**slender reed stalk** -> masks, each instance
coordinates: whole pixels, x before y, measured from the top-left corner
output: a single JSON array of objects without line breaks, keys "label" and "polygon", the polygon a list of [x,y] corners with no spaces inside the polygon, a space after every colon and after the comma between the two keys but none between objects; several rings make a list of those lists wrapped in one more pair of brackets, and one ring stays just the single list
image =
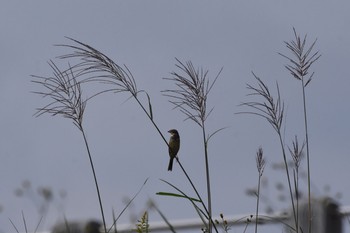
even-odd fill
[{"label": "slender reed stalk", "polygon": [[170,98],[169,102],[173,104],[177,108],[186,116],[186,120],[190,119],[198,125],[199,125],[202,130],[202,134],[204,147],[204,154],[207,189],[208,207],[208,232],[211,233],[214,223],[212,219],[211,189],[210,184],[210,171],[209,166],[208,141],[211,136],[207,137],[205,124],[206,120],[212,111],[212,108],[208,113],[207,108],[207,98],[211,90],[222,70],[222,69],[211,83],[207,77],[208,71],[196,69],[191,62],[182,63],[180,60],[176,59],[178,63],[176,66],[186,75],[184,75],[174,72],[171,73],[173,77],[165,79],[175,82],[177,89],[169,89],[164,91],[164,95]]},{"label": "slender reed stalk", "polygon": [[247,102],[242,103],[241,106],[249,107],[253,111],[239,112],[239,114],[252,114],[266,119],[276,132],[277,133],[282,152],[288,183],[289,190],[293,211],[293,216],[296,224],[297,221],[296,216],[296,212],[294,203],[293,192],[288,165],[286,153],[281,130],[283,121],[284,113],[284,104],[281,98],[278,83],[276,84],[277,88],[277,96],[276,101],[273,97],[267,85],[258,77],[253,73],[253,77],[254,76],[258,83],[256,87],[251,85],[247,84],[247,89],[252,92],[248,96],[257,96],[263,99],[259,101]]},{"label": "slender reed stalk", "polygon": [[207,189],[208,207],[208,221],[209,233],[213,232],[212,231],[212,212],[211,195],[210,178],[208,154],[208,145],[206,137],[205,129],[204,124],[204,120],[202,123],[203,127],[202,128],[202,134],[204,147],[205,159],[206,173]]},{"label": "slender reed stalk", "polygon": [[299,145],[298,140],[296,135],[295,138],[295,139],[292,144],[293,144],[293,148],[288,148],[289,150],[294,163],[293,175],[294,179],[294,184],[296,203],[296,216],[297,220],[296,225],[297,233],[299,230],[299,184],[299,169],[301,161],[303,157],[303,152],[305,144],[304,142],[300,149],[299,150]]},{"label": "slender reed stalk", "polygon": [[256,162],[258,173],[258,180],[257,197],[256,215],[255,228],[255,233],[257,233],[258,228],[259,216],[259,209],[260,191],[261,177],[262,177],[265,165],[265,160],[263,156],[263,151],[262,147],[260,147],[257,152],[256,157]]},{"label": "slender reed stalk", "polygon": [[313,48],[317,41],[317,38],[309,47],[305,49],[307,36],[305,35],[303,39],[299,36],[294,28],[293,28],[295,39],[290,42],[285,42],[287,48],[292,52],[293,58],[287,56],[280,53],[279,54],[289,60],[290,64],[284,67],[291,73],[291,75],[295,78],[301,82],[303,100],[304,124],[305,132],[306,148],[307,162],[308,184],[308,213],[309,225],[308,232],[311,233],[312,218],[311,197],[311,181],[310,160],[309,141],[309,137],[307,115],[306,98],[305,89],[312,79],[314,72],[309,75],[309,70],[313,63],[317,61],[320,57],[319,52],[313,52]]},{"label": "slender reed stalk", "polygon": [[37,109],[35,116],[40,116],[44,114],[49,114],[53,116],[61,116],[70,119],[82,134],[90,163],[96,188],[102,218],[105,232],[106,232],[106,225],[101,197],[100,193],[93,161],[89,146],[83,126],[83,119],[84,113],[88,99],[83,99],[81,85],[77,80],[71,68],[64,71],[62,71],[56,66],[54,62],[50,61],[49,64],[53,71],[53,77],[32,76],[36,79],[31,81],[41,86],[46,90],[38,92],[33,92],[45,98],[50,98],[51,102],[43,107]]}]

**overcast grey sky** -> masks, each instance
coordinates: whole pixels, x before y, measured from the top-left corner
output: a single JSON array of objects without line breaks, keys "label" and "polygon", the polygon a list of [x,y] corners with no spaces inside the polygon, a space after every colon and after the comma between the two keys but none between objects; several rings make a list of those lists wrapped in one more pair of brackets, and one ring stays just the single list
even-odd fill
[{"label": "overcast grey sky", "polygon": [[[43,116],[38,118],[33,117],[36,108],[46,103],[30,92],[41,89],[32,83],[30,75],[51,76],[51,71],[46,61],[53,59],[62,68],[67,67],[67,62],[55,58],[70,51],[52,45],[70,43],[64,36],[71,37],[95,47],[121,65],[126,64],[134,76],[139,88],[147,91],[152,98],[154,117],[164,134],[171,128],[178,128],[182,141],[179,158],[205,197],[204,163],[200,129],[172,107],[159,91],[173,87],[172,83],[163,79],[177,70],[175,57],[183,61],[192,61],[195,66],[209,70],[209,76],[214,78],[223,66],[222,72],[208,99],[214,110],[207,122],[208,131],[212,132],[221,127],[228,127],[213,138],[209,146],[214,215],[221,213],[229,215],[255,212],[255,199],[245,196],[245,188],[256,186],[257,176],[255,154],[259,146],[264,147],[267,163],[264,175],[269,181],[269,188],[262,191],[270,197],[276,209],[285,208],[288,204],[277,201],[276,182],[286,183],[285,173],[271,169],[273,163],[283,161],[275,132],[267,122],[253,116],[234,114],[242,110],[237,105],[247,100],[245,84],[254,82],[251,70],[273,88],[277,80],[286,106],[285,140],[288,146],[296,133],[303,140],[302,109],[300,83],[291,77],[284,67],[286,61],[277,52],[288,53],[283,42],[293,40],[293,26],[301,35],[308,34],[309,43],[317,38],[316,48],[323,55],[313,68],[315,75],[307,90],[309,121],[312,182],[314,196],[324,196],[324,186],[330,185],[329,195],[334,197],[338,191],[344,196],[339,200],[342,205],[350,205],[350,190],[347,181],[350,161],[348,148],[350,127],[349,80],[350,2],[346,1],[269,1],[107,1],[100,2],[86,1],[2,1],[0,9],[0,104],[1,108],[0,135],[0,206],[0,232],[14,232],[8,217],[21,229],[21,210],[25,215],[30,229],[34,229],[39,217],[37,210],[37,193],[18,198],[13,192],[27,179],[35,190],[41,186],[49,186],[54,192],[55,196],[41,229],[45,230],[65,215],[70,219],[99,218],[99,208],[91,172],[81,134],[69,120],[58,117]],[[156,196],[157,191],[173,191],[158,179],[164,179],[190,192],[190,188],[176,163],[171,173],[166,170],[168,161],[167,148],[138,105],[126,94],[109,94],[93,99],[87,106],[84,123],[94,160],[108,222],[112,219],[111,210],[122,211],[125,198],[135,194],[145,180],[150,179],[130,210],[125,213],[120,222],[126,224],[133,213],[139,218],[149,198],[153,199],[169,219],[193,218],[197,216],[190,204],[182,200]],[[66,190],[67,196],[63,201],[57,196],[61,190]],[[156,213],[150,212],[150,221],[161,220]]]}]

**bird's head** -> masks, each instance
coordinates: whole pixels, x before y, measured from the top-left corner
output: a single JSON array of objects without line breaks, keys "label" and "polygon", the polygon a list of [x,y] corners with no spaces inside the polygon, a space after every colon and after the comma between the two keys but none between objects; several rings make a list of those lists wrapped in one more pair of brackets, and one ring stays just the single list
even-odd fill
[{"label": "bird's head", "polygon": [[170,133],[172,135],[178,135],[178,131],[176,129],[172,129],[167,132]]}]

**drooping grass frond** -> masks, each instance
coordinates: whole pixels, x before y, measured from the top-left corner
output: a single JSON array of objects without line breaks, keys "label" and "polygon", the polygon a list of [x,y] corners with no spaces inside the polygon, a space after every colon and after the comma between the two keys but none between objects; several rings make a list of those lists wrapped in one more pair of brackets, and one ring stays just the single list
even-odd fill
[{"label": "drooping grass frond", "polygon": [[93,162],[89,147],[83,126],[83,119],[84,113],[88,99],[92,98],[83,99],[82,94],[81,82],[78,81],[76,73],[73,67],[69,66],[70,67],[62,72],[52,60],[49,64],[53,71],[53,77],[31,76],[34,78],[33,82],[44,88],[44,91],[33,92],[45,98],[50,98],[51,102],[43,107],[37,109],[37,112],[33,115],[40,116],[43,114],[50,114],[53,116],[59,115],[65,118],[71,119],[75,125],[81,132],[84,140],[93,175],[97,193],[103,221],[104,230],[106,233],[106,225],[102,203],[102,201]]},{"label": "drooping grass frond", "polygon": [[269,89],[265,83],[258,77],[253,73],[254,76],[257,81],[257,86],[252,86],[254,85],[247,84],[247,89],[252,92],[247,95],[252,96],[257,96],[262,100],[241,103],[241,106],[246,106],[252,109],[252,111],[238,112],[241,113],[253,114],[261,117],[265,119],[272,125],[276,132],[280,132],[282,126],[284,114],[284,104],[281,98],[278,83],[276,84],[277,88],[277,97],[278,98],[274,99]]},{"label": "drooping grass frond", "polygon": [[43,91],[39,91],[33,92],[45,98],[50,98],[50,103],[42,107],[38,108],[36,113],[33,115],[40,116],[44,114],[49,114],[53,116],[60,115],[66,118],[71,119],[76,126],[80,129],[82,125],[84,112],[86,107],[87,99],[83,99],[81,85],[77,80],[71,68],[64,71],[61,71],[53,61],[50,61],[49,64],[52,69],[53,73],[52,77],[33,76],[34,78],[33,82],[39,85],[45,89]]},{"label": "drooping grass frond", "polygon": [[208,70],[197,69],[193,66],[192,62],[188,62],[184,63],[177,59],[175,60],[179,63],[176,66],[185,74],[181,74],[176,72],[171,72],[172,78],[164,78],[167,80],[173,81],[177,87],[174,89],[170,89],[163,91],[164,95],[170,98],[169,102],[176,106],[173,108],[179,108],[181,112],[185,114],[187,118],[192,120],[202,127],[204,122],[208,117],[213,109],[212,107],[208,112],[207,105],[207,98],[213,86],[221,73],[222,68],[211,83],[208,77]]},{"label": "drooping grass frond", "polygon": [[[135,79],[129,69],[125,64],[123,67],[119,65],[103,53],[91,46],[74,39],[68,38],[74,44],[62,44],[56,45],[73,50],[72,52],[58,57],[62,59],[77,60],[77,63],[72,67],[72,71],[76,77],[80,80],[81,83],[95,82],[105,84],[105,87],[94,94],[89,98],[108,92],[118,93],[123,92],[129,92],[131,95],[137,102],[151,121],[166,144],[167,142],[163,134],[154,121],[151,100],[147,92],[143,90],[138,90]],[[138,93],[144,93],[147,97],[148,105],[143,104],[139,97]]]},{"label": "drooping grass frond", "polygon": [[258,83],[256,86],[248,84],[246,88],[252,92],[248,96],[256,96],[260,99],[256,101],[246,102],[242,103],[241,106],[245,106],[251,108],[251,111],[239,112],[239,115],[243,113],[256,115],[265,119],[266,119],[276,132],[278,136],[282,152],[283,159],[287,177],[290,196],[292,204],[294,219],[297,223],[295,207],[293,197],[292,186],[288,166],[285,147],[283,142],[281,129],[283,121],[284,115],[284,104],[281,98],[278,83],[276,84],[277,88],[277,95],[276,99],[274,99],[267,85],[258,77],[253,73],[254,76]]},{"label": "drooping grass frond", "polygon": [[111,85],[112,88],[101,91],[101,93],[106,92],[130,92],[133,96],[137,96],[138,90],[134,78],[127,66],[122,67],[115,63],[114,61],[98,50],[86,44],[71,38],[67,38],[76,44],[74,45],[61,44],[56,46],[68,47],[67,48],[73,49],[73,52],[65,55],[59,56],[59,58],[64,59],[79,59],[78,63],[72,67],[74,74],[78,77],[84,76],[83,82],[97,81],[106,84]]}]

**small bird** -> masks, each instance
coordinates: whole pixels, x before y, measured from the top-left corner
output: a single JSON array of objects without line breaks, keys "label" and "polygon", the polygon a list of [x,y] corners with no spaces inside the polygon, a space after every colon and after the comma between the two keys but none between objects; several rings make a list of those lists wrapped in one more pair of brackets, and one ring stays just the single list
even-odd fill
[{"label": "small bird", "polygon": [[169,142],[169,153],[170,159],[168,167],[168,171],[172,171],[173,163],[175,157],[176,157],[180,147],[180,137],[177,130],[176,129],[172,129],[168,131],[171,135]]}]

